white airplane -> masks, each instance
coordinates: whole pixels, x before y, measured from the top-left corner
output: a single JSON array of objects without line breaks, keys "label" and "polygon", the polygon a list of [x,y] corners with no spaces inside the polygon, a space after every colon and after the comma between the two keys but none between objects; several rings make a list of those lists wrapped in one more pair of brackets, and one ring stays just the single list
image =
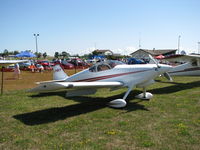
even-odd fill
[{"label": "white airplane", "polygon": [[109,90],[115,90],[121,87],[127,87],[128,89],[122,99],[118,99],[110,101],[108,105],[115,108],[121,108],[126,106],[126,101],[125,101],[127,97],[134,87],[139,87],[143,88],[143,93],[139,94],[136,98],[146,99],[150,99],[153,95],[146,91],[146,87],[154,82],[154,78],[161,74],[168,72],[172,67],[168,65],[160,64],[147,64],[131,65],[121,64],[117,65],[111,62],[100,62],[89,68],[71,76],[70,77],[66,75],[62,68],[58,64],[54,68],[54,80],[50,81],[38,82],[39,86],[29,90],[29,92],[37,92],[42,93],[49,92],[53,92],[62,90],[67,91],[66,95],[67,97],[85,95],[94,94],[98,88],[104,88],[106,87],[111,89]]},{"label": "white airplane", "polygon": [[189,75],[191,76],[200,75],[200,55],[177,55],[169,57],[168,57],[164,60],[168,60],[170,62],[179,62],[182,64],[173,67],[173,69],[171,69],[168,73],[171,75]]},{"label": "white airplane", "polygon": [[27,62],[29,60],[0,60],[0,66],[4,66],[4,67],[9,65],[23,62]]}]

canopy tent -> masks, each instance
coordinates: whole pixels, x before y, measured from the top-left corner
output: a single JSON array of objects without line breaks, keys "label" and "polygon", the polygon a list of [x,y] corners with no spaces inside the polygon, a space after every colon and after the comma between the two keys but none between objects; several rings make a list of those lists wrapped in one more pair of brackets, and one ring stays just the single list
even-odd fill
[{"label": "canopy tent", "polygon": [[165,55],[164,57],[161,53],[161,55],[154,57],[157,59],[161,59],[165,58]]},{"label": "canopy tent", "polygon": [[17,57],[36,57],[36,55],[28,51],[22,51],[22,52],[14,56]]}]

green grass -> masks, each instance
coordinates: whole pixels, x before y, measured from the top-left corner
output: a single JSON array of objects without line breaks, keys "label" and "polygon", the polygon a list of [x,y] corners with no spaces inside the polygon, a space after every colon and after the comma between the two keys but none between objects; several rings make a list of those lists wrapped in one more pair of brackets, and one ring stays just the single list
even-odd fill
[{"label": "green grass", "polygon": [[128,106],[122,109],[115,109],[107,107],[106,103],[111,100],[122,97],[126,89],[122,89],[111,92],[105,89],[100,89],[95,95],[69,98],[65,98],[65,93],[57,93],[45,95],[26,93],[25,90],[7,91],[0,98],[0,149],[87,149],[101,149],[99,150],[112,149],[120,150],[129,149],[151,149],[170,150],[174,149],[179,150],[198,150],[200,146],[200,77],[174,77],[174,83],[169,83],[164,79],[158,78],[159,81],[148,88],[148,91],[154,94],[153,100],[145,101],[135,99],[134,96],[140,93],[141,89],[135,89],[128,97]]}]

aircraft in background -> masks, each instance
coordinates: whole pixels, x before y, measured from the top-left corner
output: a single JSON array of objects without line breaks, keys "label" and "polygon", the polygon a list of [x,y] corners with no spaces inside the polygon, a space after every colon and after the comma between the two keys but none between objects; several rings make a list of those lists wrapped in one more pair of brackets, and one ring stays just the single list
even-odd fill
[{"label": "aircraft in background", "polygon": [[0,66],[4,66],[4,67],[9,65],[23,62],[27,62],[27,60],[0,60]]},{"label": "aircraft in background", "polygon": [[171,69],[168,73],[171,75],[187,75],[191,76],[200,75],[200,55],[173,55],[175,56],[171,56],[164,59],[165,60],[169,61],[170,62],[179,63],[179,65],[174,66],[173,69]]},{"label": "aircraft in background", "polygon": [[27,62],[27,60],[0,60],[0,67],[2,67],[2,72],[1,79],[2,77],[1,82],[1,96],[3,93],[3,81],[4,71],[3,67],[9,66],[9,65],[23,62]]},{"label": "aircraft in background", "polygon": [[132,90],[132,89],[136,87],[143,88],[143,92],[135,97],[142,99],[148,99],[152,98],[152,94],[146,91],[146,87],[154,83],[154,78],[161,74],[165,74],[165,76],[170,80],[170,76],[166,73],[173,67],[163,64],[159,64],[154,60],[155,64],[144,64],[134,65],[118,64],[117,62],[113,63],[108,61],[109,62],[101,62],[96,64],[91,67],[73,75],[69,77],[63,70],[59,65],[54,66],[53,71],[54,69],[53,79],[55,80],[49,81],[39,82],[37,87],[29,90],[29,92],[37,92],[41,93],[54,92],[62,90],[67,91],[66,96],[67,97],[84,95],[95,94],[98,88],[110,88],[110,90],[115,90],[121,87],[127,87],[128,89],[122,99],[117,99],[110,101],[108,105],[115,108],[121,108],[126,106],[126,99],[129,94]]}]

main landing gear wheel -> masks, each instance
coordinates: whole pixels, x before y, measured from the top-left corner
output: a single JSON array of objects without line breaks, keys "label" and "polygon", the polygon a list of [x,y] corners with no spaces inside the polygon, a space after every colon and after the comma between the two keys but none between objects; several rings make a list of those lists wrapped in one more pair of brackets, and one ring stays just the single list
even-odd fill
[{"label": "main landing gear wheel", "polygon": [[138,95],[134,97],[136,97],[136,98],[144,100],[148,100],[152,98],[153,96],[151,93],[147,92],[144,93],[146,94],[142,93]]},{"label": "main landing gear wheel", "polygon": [[117,100],[113,100],[108,103],[109,106],[115,108],[121,108],[125,107],[127,103],[126,102],[124,99],[115,99]]}]

